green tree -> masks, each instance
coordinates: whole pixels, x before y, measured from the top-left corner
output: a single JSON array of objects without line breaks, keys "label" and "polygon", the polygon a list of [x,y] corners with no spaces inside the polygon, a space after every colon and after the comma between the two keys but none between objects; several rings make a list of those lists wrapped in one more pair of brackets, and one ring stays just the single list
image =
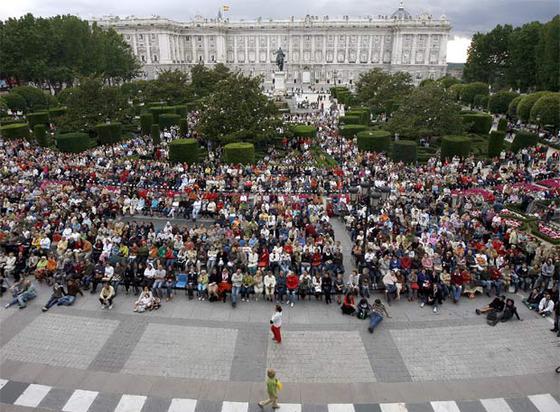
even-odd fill
[{"label": "green tree", "polygon": [[389,130],[400,135],[410,137],[416,137],[422,134],[434,136],[439,136],[449,134],[458,134],[463,132],[463,124],[460,114],[461,108],[445,90],[440,84],[429,84],[424,87],[414,89],[412,93],[405,99],[394,114],[389,122]]},{"label": "green tree", "polygon": [[437,80],[437,82],[441,84],[446,90],[450,88],[452,86],[456,84],[460,83],[460,80],[456,78],[449,75],[447,75]]},{"label": "green tree", "polygon": [[261,77],[247,77],[240,73],[236,73],[219,82],[214,93],[202,100],[202,111],[198,126],[198,130],[206,139],[223,144],[242,141],[262,145],[273,142],[278,139],[277,129],[281,124],[276,106],[261,92]]},{"label": "green tree", "polygon": [[220,62],[211,69],[201,64],[194,66],[191,70],[191,83],[189,88],[192,95],[195,99],[206,97],[217,90],[217,86],[219,82],[228,78],[231,74],[230,70]]},{"label": "green tree", "polygon": [[119,87],[105,85],[101,78],[84,78],[80,80],[79,86],[75,87],[72,93],[66,98],[67,112],[61,120],[60,128],[66,131],[86,131],[92,134],[95,129],[95,126],[101,122],[112,120],[124,123],[130,123],[133,115],[132,108],[128,103],[127,98],[120,91]]},{"label": "green tree", "polygon": [[560,15],[557,15],[549,22],[544,25],[540,33],[537,49],[536,63],[537,69],[537,88],[543,90],[556,91],[560,91]]},{"label": "green tree", "polygon": [[536,49],[542,27],[541,23],[537,22],[532,22],[515,29],[510,35],[509,44],[509,64],[507,72],[507,83],[514,88],[525,92],[536,84]]},{"label": "green tree", "polygon": [[505,91],[501,91],[494,94],[489,97],[488,108],[489,111],[494,114],[506,114],[508,111],[508,107],[512,100],[516,98],[518,94],[514,92]]},{"label": "green tree", "polygon": [[365,73],[361,74],[356,84],[356,95],[359,103],[371,109],[372,113],[378,114],[383,113],[392,113],[398,106],[401,101],[406,99],[413,89],[412,80],[409,74],[404,72],[388,73],[378,68],[376,68]]},{"label": "green tree", "polygon": [[460,98],[463,102],[472,106],[475,102],[474,103],[475,96],[480,95],[488,95],[489,91],[488,84],[481,82],[474,82],[472,83],[465,84],[461,91],[461,95]]},{"label": "green tree", "polygon": [[185,102],[189,97],[189,92],[187,87],[188,83],[188,77],[186,73],[178,70],[166,70],[159,74],[158,78],[147,83],[144,92],[146,103],[157,102],[165,102],[171,104],[176,104]]}]

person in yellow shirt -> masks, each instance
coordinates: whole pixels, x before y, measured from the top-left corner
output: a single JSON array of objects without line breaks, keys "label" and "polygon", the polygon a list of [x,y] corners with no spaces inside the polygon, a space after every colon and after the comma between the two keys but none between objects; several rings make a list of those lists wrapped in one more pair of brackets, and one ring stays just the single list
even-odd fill
[{"label": "person in yellow shirt", "polygon": [[280,381],[276,377],[276,372],[272,369],[268,369],[267,372],[266,388],[267,388],[268,399],[260,402],[258,404],[260,408],[264,408],[264,406],[271,404],[272,409],[279,409],[278,400],[278,393],[280,386]]}]

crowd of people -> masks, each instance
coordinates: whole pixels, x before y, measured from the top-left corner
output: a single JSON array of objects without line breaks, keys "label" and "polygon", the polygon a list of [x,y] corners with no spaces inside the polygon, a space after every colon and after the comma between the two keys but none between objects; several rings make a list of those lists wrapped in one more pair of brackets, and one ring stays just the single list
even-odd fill
[{"label": "crowd of people", "polygon": [[[64,154],[19,140],[0,141],[0,250],[1,290],[12,294],[6,306],[17,305],[21,308],[38,295],[34,284],[42,281],[52,286],[52,296],[42,296],[45,312],[55,305],[71,305],[85,291],[96,294],[102,308],[111,309],[118,293],[133,293],[138,296],[131,311],[156,310],[182,289],[190,299],[231,302],[231,306],[259,299],[296,305],[298,299],[316,299],[330,305],[334,297],[344,313],[372,318],[371,331],[388,312],[379,300],[370,305],[371,294],[382,289],[387,303],[403,298],[438,312],[444,301],[455,303],[478,294],[501,296],[506,292],[531,291],[531,306],[548,296],[547,311],[538,313],[558,317],[558,280],[560,273],[560,251],[529,235],[509,219],[503,206],[559,197],[558,189],[543,187],[529,194],[519,190],[519,185],[560,177],[558,157],[537,146],[516,154],[505,152],[490,164],[470,158],[443,163],[435,157],[423,165],[402,165],[381,154],[361,154],[352,140],[340,138],[337,127],[337,110],[285,116],[286,123],[307,123],[318,127],[317,139],[285,138],[282,148],[271,148],[263,160],[252,166],[229,165],[220,161],[220,151],[208,146],[208,158],[195,165],[169,164],[165,148],[173,133],[164,136],[161,147],[155,148],[142,136],[111,147],[99,147],[80,154]],[[331,219],[341,216],[353,243],[352,254],[344,259],[340,239],[336,239]],[[337,167],[319,167],[315,162],[313,146],[339,160]],[[155,218],[169,219],[162,227],[154,224]]]}]

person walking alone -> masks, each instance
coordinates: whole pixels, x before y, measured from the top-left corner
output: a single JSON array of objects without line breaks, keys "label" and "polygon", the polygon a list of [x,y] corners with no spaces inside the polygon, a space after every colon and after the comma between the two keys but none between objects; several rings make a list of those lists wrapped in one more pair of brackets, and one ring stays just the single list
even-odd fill
[{"label": "person walking alone", "polygon": [[278,400],[278,392],[281,388],[281,383],[276,377],[276,372],[272,369],[267,369],[267,377],[266,384],[268,399],[260,402],[258,404],[260,408],[264,408],[264,406],[271,404],[272,409],[279,409]]},{"label": "person walking alone", "polygon": [[280,305],[276,305],[274,314],[273,314],[271,319],[270,321],[271,327],[271,331],[273,335],[273,340],[278,344],[280,344],[282,339],[281,338],[282,312],[282,308]]}]

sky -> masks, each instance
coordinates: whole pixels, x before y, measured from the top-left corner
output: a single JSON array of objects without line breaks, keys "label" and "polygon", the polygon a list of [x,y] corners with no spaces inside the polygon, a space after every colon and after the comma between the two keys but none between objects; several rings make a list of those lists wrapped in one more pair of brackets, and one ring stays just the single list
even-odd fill
[{"label": "sky", "polygon": [[[352,16],[366,16],[389,15],[399,7],[399,0],[156,0],[0,0],[0,19],[4,20],[10,17],[19,17],[29,12],[37,16],[51,16],[59,14],[73,14],[84,18],[101,17],[106,15],[147,17],[157,15],[179,21],[189,20],[197,15],[210,18],[215,17],[219,9],[224,5],[229,5],[229,11],[223,14],[231,19],[277,18],[302,17],[306,15],[338,17],[345,15]],[[483,32],[491,29],[498,24],[520,25],[534,20],[547,21],[560,12],[560,2],[555,0],[404,0],[404,7],[414,15],[427,12],[437,18],[446,14],[453,27],[448,45],[447,62],[465,62],[472,35],[478,31]]]}]

